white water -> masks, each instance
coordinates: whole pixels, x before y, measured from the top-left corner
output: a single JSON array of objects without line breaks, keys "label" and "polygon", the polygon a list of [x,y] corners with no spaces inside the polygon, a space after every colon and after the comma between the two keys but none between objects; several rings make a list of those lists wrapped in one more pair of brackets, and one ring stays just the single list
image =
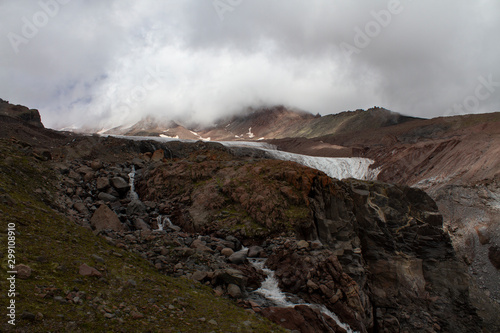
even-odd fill
[{"label": "white water", "polygon": [[258,290],[253,291],[280,307],[293,307],[297,305],[306,305],[312,308],[318,309],[322,313],[330,317],[341,327],[349,333],[357,333],[357,331],[353,331],[349,326],[350,325],[341,322],[337,315],[336,315],[323,305],[306,303],[301,300],[298,302],[292,302],[289,298],[279,287],[278,281],[275,276],[275,272],[265,266],[266,259],[257,258],[253,259],[249,259],[250,263],[255,267],[264,271],[267,277]]},{"label": "white water", "polygon": [[164,231],[166,227],[173,228],[175,228],[176,227],[167,216],[165,216],[159,215],[157,218],[158,229],[156,230],[160,231]]},{"label": "white water", "polygon": [[[374,163],[372,159],[354,157],[350,158],[342,158],[320,157],[311,156],[291,153],[277,150],[276,146],[264,142],[246,141],[220,141],[218,142],[228,147],[249,147],[259,149],[265,151],[271,158],[288,161],[293,161],[306,166],[316,169],[325,173],[330,177],[340,179],[353,178],[365,180],[375,180],[381,170],[378,169],[370,169],[370,165]],[[158,137],[128,136],[112,135],[115,137],[133,140],[152,140],[160,142],[180,141],[183,142],[196,142],[196,140],[179,140],[174,138]]]},{"label": "white water", "polygon": [[135,184],[134,186],[135,176],[136,171],[134,165],[132,165],[132,171],[128,174],[129,178],[130,191],[129,194],[131,200],[138,200],[139,198],[138,194],[135,191]]}]

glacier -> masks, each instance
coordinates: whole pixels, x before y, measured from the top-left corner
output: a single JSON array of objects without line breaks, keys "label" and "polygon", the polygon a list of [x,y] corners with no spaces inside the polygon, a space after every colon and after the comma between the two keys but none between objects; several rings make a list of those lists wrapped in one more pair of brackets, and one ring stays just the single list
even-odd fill
[{"label": "glacier", "polygon": [[[270,144],[265,142],[245,141],[211,141],[217,142],[227,147],[244,147],[258,149],[262,150],[270,158],[288,161],[292,161],[300,164],[323,172],[329,176],[340,180],[350,178],[365,180],[375,180],[380,172],[379,168],[369,168],[374,162],[372,159],[356,157],[344,158],[322,157],[304,155],[286,152],[278,150],[276,146]],[[144,140],[151,140],[159,142],[181,141],[182,142],[196,142],[196,140],[180,140],[176,138],[166,137],[126,136],[118,135],[109,135],[109,136],[126,139],[143,141]]]}]

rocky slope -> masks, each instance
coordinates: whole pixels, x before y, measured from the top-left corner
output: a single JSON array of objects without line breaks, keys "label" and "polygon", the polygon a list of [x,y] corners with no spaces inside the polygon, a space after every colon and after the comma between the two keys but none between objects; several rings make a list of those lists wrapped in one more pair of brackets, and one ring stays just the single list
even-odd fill
[{"label": "rocky slope", "polygon": [[129,127],[119,127],[103,132],[107,134],[113,134],[134,136],[160,136],[177,137],[181,139],[202,139],[222,141],[227,140],[256,140],[288,138],[311,138],[329,135],[334,135],[359,131],[376,129],[403,123],[418,119],[401,115],[382,108],[376,107],[366,110],[349,111],[321,117],[319,114],[315,116],[305,111],[295,110],[281,106],[274,106],[255,109],[251,108],[240,114],[222,119],[217,120],[215,125],[209,126],[194,125],[190,126],[183,126],[169,120],[156,119],[150,116]]}]

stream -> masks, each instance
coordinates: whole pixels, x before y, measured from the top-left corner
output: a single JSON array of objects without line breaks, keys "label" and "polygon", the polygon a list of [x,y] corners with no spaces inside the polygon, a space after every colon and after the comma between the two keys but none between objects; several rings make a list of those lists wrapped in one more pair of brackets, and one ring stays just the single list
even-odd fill
[{"label": "stream", "polygon": [[[265,258],[248,258],[249,262],[257,269],[261,269],[267,276],[260,288],[250,293],[248,298],[253,301],[262,306],[293,307],[297,305],[306,305],[314,309],[318,309],[322,313],[330,317],[341,327],[349,333],[355,333],[358,331],[353,331],[348,324],[341,322],[337,315],[336,315],[323,305],[319,304],[313,304],[307,303],[295,295],[283,292],[279,287],[279,283],[275,276],[275,272],[265,266],[266,260]],[[246,251],[249,249],[244,249],[240,251]]]}]

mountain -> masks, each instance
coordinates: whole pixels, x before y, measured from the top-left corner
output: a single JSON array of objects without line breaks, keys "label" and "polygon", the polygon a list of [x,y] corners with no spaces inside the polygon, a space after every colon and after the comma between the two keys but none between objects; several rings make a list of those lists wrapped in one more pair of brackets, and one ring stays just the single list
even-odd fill
[{"label": "mountain", "polygon": [[[358,157],[373,159],[378,180],[334,179],[322,172],[293,162],[273,159],[257,145],[240,146],[198,141],[189,142],[122,138],[59,132],[30,124],[33,118],[10,111],[0,117],[0,212],[3,221],[16,227],[16,258],[19,292],[16,298],[16,329],[28,331],[71,331],[86,330],[133,331],[139,330],[280,332],[285,329],[306,332],[346,332],[349,328],[362,332],[438,331],[455,332],[499,332],[498,282],[500,249],[498,242],[499,113],[428,119],[408,118],[383,109],[360,110],[322,117],[278,107],[252,111],[220,121],[215,127],[189,129],[176,123],[147,119],[129,129],[129,133],[163,133],[169,128],[198,137],[227,137],[245,130],[258,140],[258,134],[278,138],[267,141],[286,151],[312,155]],[[287,307],[258,293],[265,279],[274,276],[276,288],[294,295]],[[6,270],[1,271],[0,285],[7,289]],[[2,297],[0,305],[7,307],[8,297]],[[4,320],[1,330],[12,329]],[[265,259],[267,269],[257,266]]]},{"label": "mountain", "polygon": [[157,136],[161,135],[174,136],[178,135],[180,139],[198,139],[203,138],[220,141],[243,140],[264,140],[286,138],[310,138],[375,129],[399,124],[418,119],[402,115],[382,108],[376,107],[366,110],[349,111],[321,117],[319,114],[315,116],[307,112],[288,108],[281,106],[276,106],[255,109],[251,107],[244,112],[237,115],[216,120],[216,125],[210,126],[184,127],[171,120],[163,120],[148,116],[132,126],[127,128],[119,127],[105,132],[105,134],[112,134],[146,136]]}]

